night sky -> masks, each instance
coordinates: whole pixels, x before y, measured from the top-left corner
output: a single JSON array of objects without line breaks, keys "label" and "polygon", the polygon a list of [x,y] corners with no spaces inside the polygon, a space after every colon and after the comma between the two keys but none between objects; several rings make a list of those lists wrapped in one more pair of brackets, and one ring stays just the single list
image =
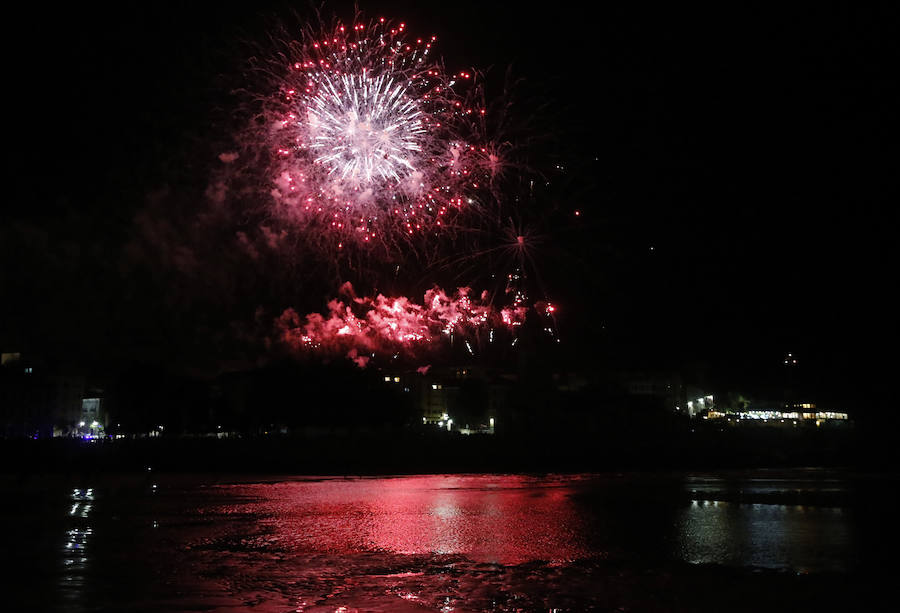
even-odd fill
[{"label": "night sky", "polygon": [[[520,82],[513,106],[536,131],[532,164],[566,186],[553,194],[555,212],[545,225],[545,288],[561,307],[560,330],[574,364],[661,369],[703,365],[736,384],[774,375],[787,351],[793,352],[823,397],[856,409],[871,405],[888,389],[897,323],[890,296],[898,283],[892,248],[897,225],[897,10],[815,8],[761,9],[725,3],[716,9],[584,8],[549,2],[539,11],[505,3],[467,2],[439,3],[363,3],[367,15],[403,19],[414,32],[439,35],[438,48],[448,68],[487,69],[488,96],[496,95],[507,67]],[[303,262],[270,262],[264,275],[227,250],[212,258],[218,239],[191,231],[194,199],[204,191],[216,156],[227,148],[234,97],[250,49],[263,44],[273,23],[309,13],[304,4],[246,2],[164,7],[160,2],[111,11],[72,4],[58,13],[41,8],[6,17],[5,51],[7,176],[12,179],[0,217],[0,350],[33,352],[100,370],[127,361],[174,364],[177,368],[219,370],[253,357],[268,317],[299,301],[321,309],[328,296],[303,274]],[[186,275],[178,257],[193,258],[197,266]],[[325,7],[349,15],[346,2]],[[566,166],[565,175],[552,174],[556,163]],[[147,220],[166,216],[165,228]]]}]

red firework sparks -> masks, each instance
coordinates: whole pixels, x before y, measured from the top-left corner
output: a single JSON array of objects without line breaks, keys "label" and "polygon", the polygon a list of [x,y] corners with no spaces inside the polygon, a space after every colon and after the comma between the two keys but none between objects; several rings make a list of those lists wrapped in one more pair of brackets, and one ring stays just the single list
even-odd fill
[{"label": "red firework sparks", "polygon": [[[302,317],[292,309],[288,309],[278,318],[276,325],[280,340],[296,351],[336,356],[345,355],[364,367],[370,358],[379,355],[395,355],[420,356],[440,349],[443,340],[457,336],[472,353],[471,339],[482,332],[487,332],[491,340],[495,329],[513,330],[524,322],[529,308],[519,305],[499,309],[489,305],[487,293],[473,299],[470,288],[460,288],[450,295],[438,287],[427,291],[421,305],[404,297],[387,297],[380,294],[374,297],[357,297],[348,283],[341,289],[347,300],[336,299],[329,302],[327,314],[312,313]],[[547,309],[543,303],[537,309]]]},{"label": "red firework sparks", "polygon": [[255,143],[267,142],[269,183],[268,192],[275,204],[275,215],[297,225],[313,241],[322,241],[322,248],[339,250],[377,245],[392,249],[452,228],[466,216],[476,214],[501,165],[498,149],[481,138],[485,112],[472,72],[464,70],[448,75],[432,54],[436,37],[418,38],[407,34],[406,25],[383,20],[305,31],[264,69],[272,94],[264,99],[263,128],[252,135]]}]

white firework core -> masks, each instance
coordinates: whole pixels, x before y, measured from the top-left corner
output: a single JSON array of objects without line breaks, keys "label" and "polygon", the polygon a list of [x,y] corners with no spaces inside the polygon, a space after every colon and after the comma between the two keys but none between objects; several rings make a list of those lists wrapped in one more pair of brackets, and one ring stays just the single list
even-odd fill
[{"label": "white firework core", "polygon": [[408,83],[396,83],[390,76],[346,75],[333,79],[326,74],[321,76],[318,91],[307,99],[307,118],[311,139],[311,147],[317,155],[315,161],[324,165],[330,174],[353,187],[361,187],[374,182],[398,182],[416,169],[417,153],[422,151],[421,140],[426,131],[417,102],[407,93]]},{"label": "white firework core", "polygon": [[442,236],[451,236],[477,215],[484,214],[481,197],[492,189],[496,164],[486,160],[497,151],[484,136],[486,108],[470,72],[445,73],[442,65],[428,58],[436,37],[410,39],[403,23],[396,26],[381,19],[367,24],[355,23],[350,29],[337,22],[332,30],[307,30],[300,41],[285,40],[285,47],[259,66],[266,81],[266,96],[253,98],[249,146],[265,145],[268,152],[260,156],[247,152],[246,158],[268,164],[265,196],[272,197],[270,212],[303,230],[327,249],[345,250],[350,258],[358,249],[394,253],[405,246],[413,246],[422,254]]}]

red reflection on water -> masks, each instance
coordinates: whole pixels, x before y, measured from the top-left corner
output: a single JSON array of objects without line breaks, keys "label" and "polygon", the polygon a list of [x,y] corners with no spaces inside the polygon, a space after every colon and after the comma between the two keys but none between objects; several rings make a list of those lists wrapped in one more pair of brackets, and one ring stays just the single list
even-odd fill
[{"label": "red reflection on water", "polygon": [[258,510],[265,514],[278,542],[301,550],[343,552],[378,550],[404,554],[459,554],[479,562],[516,564],[532,560],[557,561],[571,560],[587,554],[581,538],[583,519],[568,496],[574,491],[571,480],[514,476],[423,476],[379,479],[304,481],[262,486],[240,486],[253,489],[244,493],[264,498]]}]

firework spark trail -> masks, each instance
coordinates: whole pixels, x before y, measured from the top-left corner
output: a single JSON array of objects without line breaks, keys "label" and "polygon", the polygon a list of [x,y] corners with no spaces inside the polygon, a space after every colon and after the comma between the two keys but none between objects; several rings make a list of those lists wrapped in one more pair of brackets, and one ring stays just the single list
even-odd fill
[{"label": "firework spark trail", "polygon": [[[494,122],[472,71],[447,72],[432,56],[435,39],[409,37],[404,23],[395,25],[383,19],[365,23],[357,18],[352,25],[310,26],[282,38],[252,73],[265,81],[248,86],[253,92],[246,128],[237,136],[238,151],[220,155],[236,197],[258,200],[260,169],[267,198],[255,211],[262,227],[278,238],[277,245],[288,242],[311,261],[333,264],[337,278],[345,279],[343,264],[370,287],[379,281],[357,275],[360,261],[368,272],[381,259],[399,274],[400,263],[432,265],[448,248],[459,253],[459,237],[468,240],[506,217],[499,212],[519,201],[498,189],[516,154],[509,138],[499,138],[505,121]],[[456,339],[473,356],[482,341],[506,340],[503,330],[516,331],[532,310],[523,291],[517,292],[508,308],[492,307],[485,294],[476,300],[465,287],[449,295],[438,287],[426,294],[422,303],[402,297],[357,298],[346,285],[344,297],[329,302],[327,313],[302,316],[290,308],[277,319],[278,340],[299,352],[349,357],[363,367],[375,354],[418,356]],[[515,232],[518,269],[531,243],[529,233]],[[539,316],[550,317],[538,305]],[[250,227],[255,214],[247,214]]]},{"label": "firework spark trail", "polygon": [[323,79],[323,88],[327,95],[316,97],[309,108],[309,122],[313,149],[321,149],[323,154],[314,161],[329,166],[329,175],[340,171],[340,180],[360,185],[366,185],[377,179],[399,181],[403,172],[416,171],[409,159],[411,152],[422,151],[418,140],[426,131],[420,119],[421,112],[411,100],[405,100],[406,89],[385,75],[372,79],[365,76],[342,76],[338,86],[326,75]]},{"label": "firework spark trail", "polygon": [[[286,310],[276,322],[279,340],[295,351],[319,355],[346,356],[364,367],[370,358],[361,355],[397,355],[418,356],[436,351],[452,336],[460,338],[472,353],[470,339],[486,331],[492,343],[497,329],[512,331],[525,322],[530,308],[517,304],[503,308],[490,306],[486,292],[476,299],[470,296],[470,288],[460,288],[450,295],[440,288],[429,289],[420,305],[404,297],[387,297],[380,294],[374,297],[357,297],[348,283],[341,289],[346,298],[329,301],[327,314],[312,313],[302,317],[292,309]],[[544,302],[534,306],[538,313],[554,308]]]},{"label": "firework spark trail", "polygon": [[285,50],[261,68],[270,94],[262,97],[262,119],[245,139],[245,147],[263,144],[269,155],[247,157],[265,160],[273,215],[295,225],[300,233],[328,250],[385,248],[393,253],[438,234],[447,235],[483,210],[502,165],[498,148],[484,139],[485,103],[470,71],[447,74],[431,55],[436,36],[426,39],[407,36],[406,25],[380,21],[305,30],[298,39],[284,43]]}]

